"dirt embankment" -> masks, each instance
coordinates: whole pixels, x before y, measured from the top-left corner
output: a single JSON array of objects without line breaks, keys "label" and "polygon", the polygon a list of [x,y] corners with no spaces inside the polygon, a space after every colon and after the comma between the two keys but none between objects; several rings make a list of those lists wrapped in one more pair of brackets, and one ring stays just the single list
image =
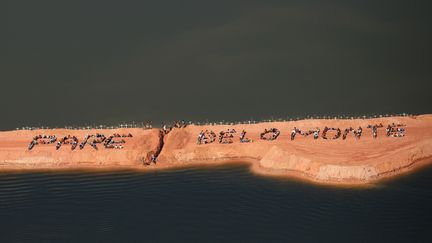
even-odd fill
[{"label": "dirt embankment", "polygon": [[[58,129],[48,130],[20,131],[0,132],[0,170],[21,169],[59,169],[106,168],[137,167],[142,166],[142,158],[146,157],[149,151],[156,151],[159,142],[157,129],[146,130],[135,128],[129,129],[77,130]],[[106,149],[102,144],[98,144],[97,150],[89,145],[85,146],[82,150],[78,148],[72,150],[70,145],[63,144],[60,149],[56,151],[55,144],[39,144],[29,151],[27,146],[35,135],[55,135],[59,138],[69,135],[76,136],[81,144],[86,134],[95,134],[97,133],[103,134],[107,137],[113,133],[124,134],[132,133],[133,137],[129,138],[123,138],[125,142],[122,149]]]},{"label": "dirt embankment", "polygon": [[[401,173],[423,164],[432,162],[432,114],[413,117],[395,117],[360,120],[305,120],[289,122],[277,122],[242,125],[192,126],[174,129],[168,134],[162,137],[158,129],[145,130],[139,129],[96,130],[91,133],[133,133],[133,138],[127,138],[123,149],[94,149],[90,146],[72,151],[69,147],[63,145],[59,150],[55,150],[55,145],[38,145],[29,152],[27,146],[33,136],[39,134],[54,134],[58,136],[75,135],[80,139],[90,132],[86,130],[79,131],[73,130],[18,131],[0,132],[0,170],[17,169],[107,168],[118,168],[123,167],[147,170],[220,163],[241,162],[251,163],[253,171],[261,174],[283,176],[294,176],[318,182],[328,183],[351,184],[365,183]],[[342,129],[363,127],[362,138],[356,139],[353,133],[348,134],[346,139],[321,139],[313,139],[313,135],[305,136],[297,135],[294,140],[289,139],[293,126],[305,131],[318,127],[323,130],[325,126]],[[217,140],[213,143],[198,145],[196,140],[201,130],[212,130],[217,134],[228,129],[235,129],[237,132],[231,144],[220,144]],[[385,127],[392,123],[406,125],[405,137],[387,137]],[[260,133],[269,128],[278,128],[281,132],[279,137],[274,141],[260,140]],[[157,163],[145,167],[141,160],[157,153]],[[254,141],[250,143],[239,143],[239,134],[244,128],[247,132],[247,137]],[[384,127],[378,129],[378,135],[375,139],[367,126],[383,123]],[[331,138],[335,135],[335,131],[329,131],[327,137]]]}]

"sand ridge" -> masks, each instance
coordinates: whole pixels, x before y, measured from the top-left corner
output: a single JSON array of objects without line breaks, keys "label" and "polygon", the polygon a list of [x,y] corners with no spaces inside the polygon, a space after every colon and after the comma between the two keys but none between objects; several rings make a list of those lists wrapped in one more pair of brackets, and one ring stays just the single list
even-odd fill
[{"label": "sand ridge", "polygon": [[[315,119],[284,122],[266,122],[254,124],[222,125],[213,125],[203,126],[191,125],[184,128],[175,128],[163,137],[163,147],[157,159],[157,163],[146,166],[141,161],[160,148],[160,129],[150,129],[132,128],[97,130],[73,130],[61,129],[28,131],[24,130],[0,132],[0,171],[12,170],[57,169],[75,169],[130,168],[142,170],[151,170],[224,163],[241,162],[251,163],[253,172],[267,175],[294,176],[321,183],[352,184],[364,184],[401,173],[432,161],[432,115],[422,115],[410,117],[394,117],[346,120]],[[90,146],[72,151],[68,146],[64,145],[57,151],[54,144],[38,145],[30,151],[26,148],[34,135],[41,134],[54,134],[58,136],[75,135],[81,140],[86,134],[99,132],[105,134],[120,133],[132,133],[133,137],[127,138],[123,149],[94,149]],[[318,128],[322,129],[326,126],[343,129],[362,126],[363,132],[360,140],[349,134],[346,139],[313,139],[312,135],[305,137],[298,134],[294,140],[289,139],[293,126],[303,130]],[[197,145],[198,134],[203,130],[212,130],[217,134],[228,129],[235,129],[237,132],[231,144],[219,144],[216,139],[215,143]],[[404,137],[386,137],[385,125],[392,123],[405,124],[406,132]],[[260,133],[269,128],[277,128],[281,133],[275,141],[260,140]],[[378,129],[378,138],[373,138],[371,129],[367,129],[367,125],[383,123],[383,128]],[[244,128],[247,132],[247,137],[254,141],[250,143],[239,143],[239,134]]]}]

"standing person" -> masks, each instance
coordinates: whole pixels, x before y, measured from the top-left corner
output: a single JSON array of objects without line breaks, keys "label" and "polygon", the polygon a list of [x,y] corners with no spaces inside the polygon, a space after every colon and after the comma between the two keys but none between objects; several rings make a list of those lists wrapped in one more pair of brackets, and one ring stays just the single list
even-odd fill
[{"label": "standing person", "polygon": [[240,142],[245,142],[244,138],[245,139],[246,132],[247,131],[243,130],[240,135]]},{"label": "standing person", "polygon": [[203,129],[199,134],[197,142],[198,146],[199,145],[201,144],[204,136],[204,134]]},{"label": "standing person", "polygon": [[291,140],[295,140],[294,139],[296,135],[297,131],[296,127],[294,127],[291,133]]}]

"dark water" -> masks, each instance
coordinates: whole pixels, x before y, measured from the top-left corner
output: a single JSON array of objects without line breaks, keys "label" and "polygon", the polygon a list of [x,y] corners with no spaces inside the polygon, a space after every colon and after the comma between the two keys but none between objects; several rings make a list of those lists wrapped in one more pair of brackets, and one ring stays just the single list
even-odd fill
[{"label": "dark water", "polygon": [[143,1],[85,0],[63,1],[47,0],[6,0],[2,7],[2,37],[0,41],[0,108],[1,112],[0,131],[25,126],[53,126],[99,124],[116,124],[123,121],[135,121],[152,120],[156,123],[180,119],[201,121],[238,120],[294,117],[309,115],[345,115],[399,113],[432,113],[430,89],[432,89],[432,27],[431,1],[377,0],[331,0],[327,1],[307,0],[186,0]]},{"label": "dark water", "polygon": [[[431,1],[316,0],[264,1],[249,0],[189,1],[84,0],[66,1],[7,0],[1,7],[4,26],[0,40],[0,131],[25,126],[55,126],[95,124],[114,124],[125,121],[153,120],[155,124],[180,119],[199,121],[239,120],[294,117],[308,115],[344,115],[402,113],[431,113],[432,65],[432,27]],[[0,242],[70,242],[213,241],[274,242],[278,241],[345,242],[380,242],[384,241],[431,242],[432,198],[432,169],[423,170],[413,175],[366,189],[349,189],[315,186],[294,181],[255,177],[243,166],[207,169],[190,169],[173,172],[139,173],[130,171],[94,173],[89,172],[0,174]]]},{"label": "dark water", "polygon": [[418,172],[368,188],[338,188],[313,185],[297,181],[258,177],[251,174],[245,165],[211,168],[189,169],[174,171],[139,173],[132,171],[110,172],[12,173],[0,175],[0,242],[119,242],[172,241],[205,242],[209,241],[258,242],[297,242],[301,241],[320,242],[431,242],[432,198],[432,168],[426,168]]}]

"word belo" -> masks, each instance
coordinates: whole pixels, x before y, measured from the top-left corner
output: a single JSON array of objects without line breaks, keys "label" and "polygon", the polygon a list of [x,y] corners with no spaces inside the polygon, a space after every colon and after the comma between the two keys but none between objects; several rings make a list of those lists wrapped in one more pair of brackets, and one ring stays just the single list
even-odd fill
[{"label": "word belo", "polygon": [[[213,143],[216,139],[216,135],[213,131],[209,131],[207,130],[205,131],[201,131],[198,137],[197,144],[202,144]],[[229,129],[226,131],[220,131],[218,141],[223,144],[228,144],[233,143],[233,139],[236,132],[234,129]],[[240,142],[245,143],[254,141],[246,137],[246,132],[247,131],[243,130],[240,135]]]},{"label": "word belo", "polygon": [[[350,133],[357,139],[360,139],[363,132],[362,126],[355,129],[351,127],[347,128],[342,132],[341,128],[328,127],[326,126],[322,131],[318,128],[308,130],[304,131],[294,127],[291,133],[291,140],[294,140],[298,134],[304,137],[306,137],[312,134],[314,139],[318,139],[321,135],[322,139],[331,140],[339,139],[341,136],[344,141]],[[405,124],[393,124],[387,126],[386,131],[386,137],[405,137]],[[199,133],[197,141],[197,145],[212,143],[216,141],[217,135],[212,131],[204,130]],[[221,131],[219,135],[218,143],[225,144],[233,143],[233,139],[236,132],[233,128],[226,131]],[[265,129],[260,135],[260,140],[276,140],[281,133],[279,129],[275,128],[271,128],[269,129]],[[378,134],[378,129],[385,127],[381,123],[380,124],[368,125],[367,128],[371,129],[373,138],[377,138]],[[253,142],[253,140],[246,137],[246,132],[244,129],[240,134],[239,139],[241,143]],[[326,135],[330,132],[334,134],[331,136]]]},{"label": "word belo", "polygon": [[59,139],[54,135],[38,135],[34,136],[32,140],[28,146],[28,150],[32,150],[36,145],[43,144],[51,144],[56,143],[56,150],[59,150],[63,144],[71,144],[71,150],[75,150],[79,143],[79,147],[81,150],[88,144],[95,149],[98,150],[97,144],[102,144],[107,149],[121,149],[124,147],[120,144],[123,144],[127,142],[123,139],[118,138],[128,138],[132,137],[132,133],[126,134],[121,134],[115,133],[107,137],[106,136],[98,133],[94,134],[90,134],[86,135],[80,144],[77,137],[69,135]]}]

